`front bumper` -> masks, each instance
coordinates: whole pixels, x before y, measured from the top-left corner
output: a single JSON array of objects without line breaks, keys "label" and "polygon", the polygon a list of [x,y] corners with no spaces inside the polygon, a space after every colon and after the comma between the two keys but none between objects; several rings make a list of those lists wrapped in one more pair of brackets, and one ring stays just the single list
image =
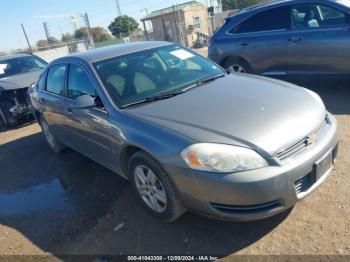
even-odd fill
[{"label": "front bumper", "polygon": [[11,112],[12,117],[16,117],[17,118],[32,114],[29,108],[26,104],[17,104],[9,109],[10,114]]},{"label": "front bumper", "polygon": [[317,181],[312,179],[314,171],[314,167],[315,163],[324,157],[327,153],[332,152],[334,160],[336,158],[338,146],[338,132],[337,123],[334,117],[329,115],[331,126],[326,135],[313,147],[289,163],[281,166],[270,166],[265,168],[243,172],[228,174],[219,174],[207,172],[196,171],[186,168],[175,166],[168,166],[167,170],[176,184],[188,209],[209,216],[227,220],[247,221],[265,218],[274,215],[292,207],[300,200],[306,196],[319,186],[331,173],[331,168],[320,178]]}]

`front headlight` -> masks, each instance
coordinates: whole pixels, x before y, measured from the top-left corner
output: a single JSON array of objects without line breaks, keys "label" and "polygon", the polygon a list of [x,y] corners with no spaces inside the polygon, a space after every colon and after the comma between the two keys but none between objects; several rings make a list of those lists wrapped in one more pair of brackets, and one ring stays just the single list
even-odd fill
[{"label": "front headlight", "polygon": [[315,92],[305,88],[305,89],[314,99],[314,100],[324,107],[324,104],[320,96],[316,93]]},{"label": "front headlight", "polygon": [[222,144],[204,143],[198,143],[200,144],[195,144],[188,147],[181,152],[181,155],[190,168],[197,170],[207,171],[214,172],[233,172],[249,170],[260,168],[268,166],[268,164],[265,159],[260,156],[259,154],[252,150],[247,148],[229,145]]}]

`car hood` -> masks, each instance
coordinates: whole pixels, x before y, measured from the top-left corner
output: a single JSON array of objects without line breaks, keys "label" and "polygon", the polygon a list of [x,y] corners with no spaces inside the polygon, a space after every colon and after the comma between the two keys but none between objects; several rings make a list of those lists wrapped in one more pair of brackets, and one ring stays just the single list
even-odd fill
[{"label": "car hood", "polygon": [[325,117],[326,111],[323,105],[316,101],[305,89],[282,81],[255,76],[232,74],[172,98],[138,106],[127,111],[132,114],[192,138],[198,142],[210,142],[249,146],[264,155],[270,155],[301,140],[321,125]]},{"label": "car hood", "polygon": [[28,72],[7,77],[3,78],[0,78],[0,91],[7,90],[12,90],[24,88],[29,86],[37,81],[41,72],[41,70],[36,70],[34,71]]}]

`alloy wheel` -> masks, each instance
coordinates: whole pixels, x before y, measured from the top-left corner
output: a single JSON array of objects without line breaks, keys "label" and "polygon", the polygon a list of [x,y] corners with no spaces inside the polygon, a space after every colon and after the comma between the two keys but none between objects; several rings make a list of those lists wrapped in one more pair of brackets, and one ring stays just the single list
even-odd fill
[{"label": "alloy wheel", "polygon": [[244,67],[238,64],[234,64],[230,66],[229,67],[228,69],[232,72],[245,73],[246,73],[246,71]]},{"label": "alloy wheel", "polygon": [[135,168],[134,176],[136,187],[142,199],[146,204],[149,207],[154,211],[160,213],[164,212],[167,207],[167,198],[166,193],[163,186],[161,182],[155,174],[151,169],[143,165],[140,165]]}]

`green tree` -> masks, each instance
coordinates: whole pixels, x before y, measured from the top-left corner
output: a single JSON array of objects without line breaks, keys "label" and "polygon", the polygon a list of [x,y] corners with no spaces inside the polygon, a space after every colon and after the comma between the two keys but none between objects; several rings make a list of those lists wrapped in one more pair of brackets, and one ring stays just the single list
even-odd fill
[{"label": "green tree", "polygon": [[124,16],[119,16],[115,18],[115,19],[108,27],[108,28],[114,36],[119,37],[123,36],[127,36],[131,33],[138,28],[139,25],[135,19],[126,15],[122,15]]},{"label": "green tree", "polygon": [[[100,27],[92,27],[91,29],[91,33],[93,38],[95,42],[99,42],[108,40],[112,37],[110,35],[104,28]],[[86,27],[82,27],[75,31],[75,38],[80,39],[84,37],[88,34],[88,30]]]},{"label": "green tree", "polygon": [[111,39],[111,35],[105,29],[101,27],[92,27],[91,29],[91,33],[93,38],[95,42],[99,42],[104,41]]},{"label": "green tree", "polygon": [[61,41],[64,42],[74,40],[74,36],[72,34],[68,33],[64,34],[62,34]]},{"label": "green tree", "polygon": [[224,11],[229,10],[241,9],[246,7],[258,4],[267,2],[267,0],[223,0],[222,2]]}]

